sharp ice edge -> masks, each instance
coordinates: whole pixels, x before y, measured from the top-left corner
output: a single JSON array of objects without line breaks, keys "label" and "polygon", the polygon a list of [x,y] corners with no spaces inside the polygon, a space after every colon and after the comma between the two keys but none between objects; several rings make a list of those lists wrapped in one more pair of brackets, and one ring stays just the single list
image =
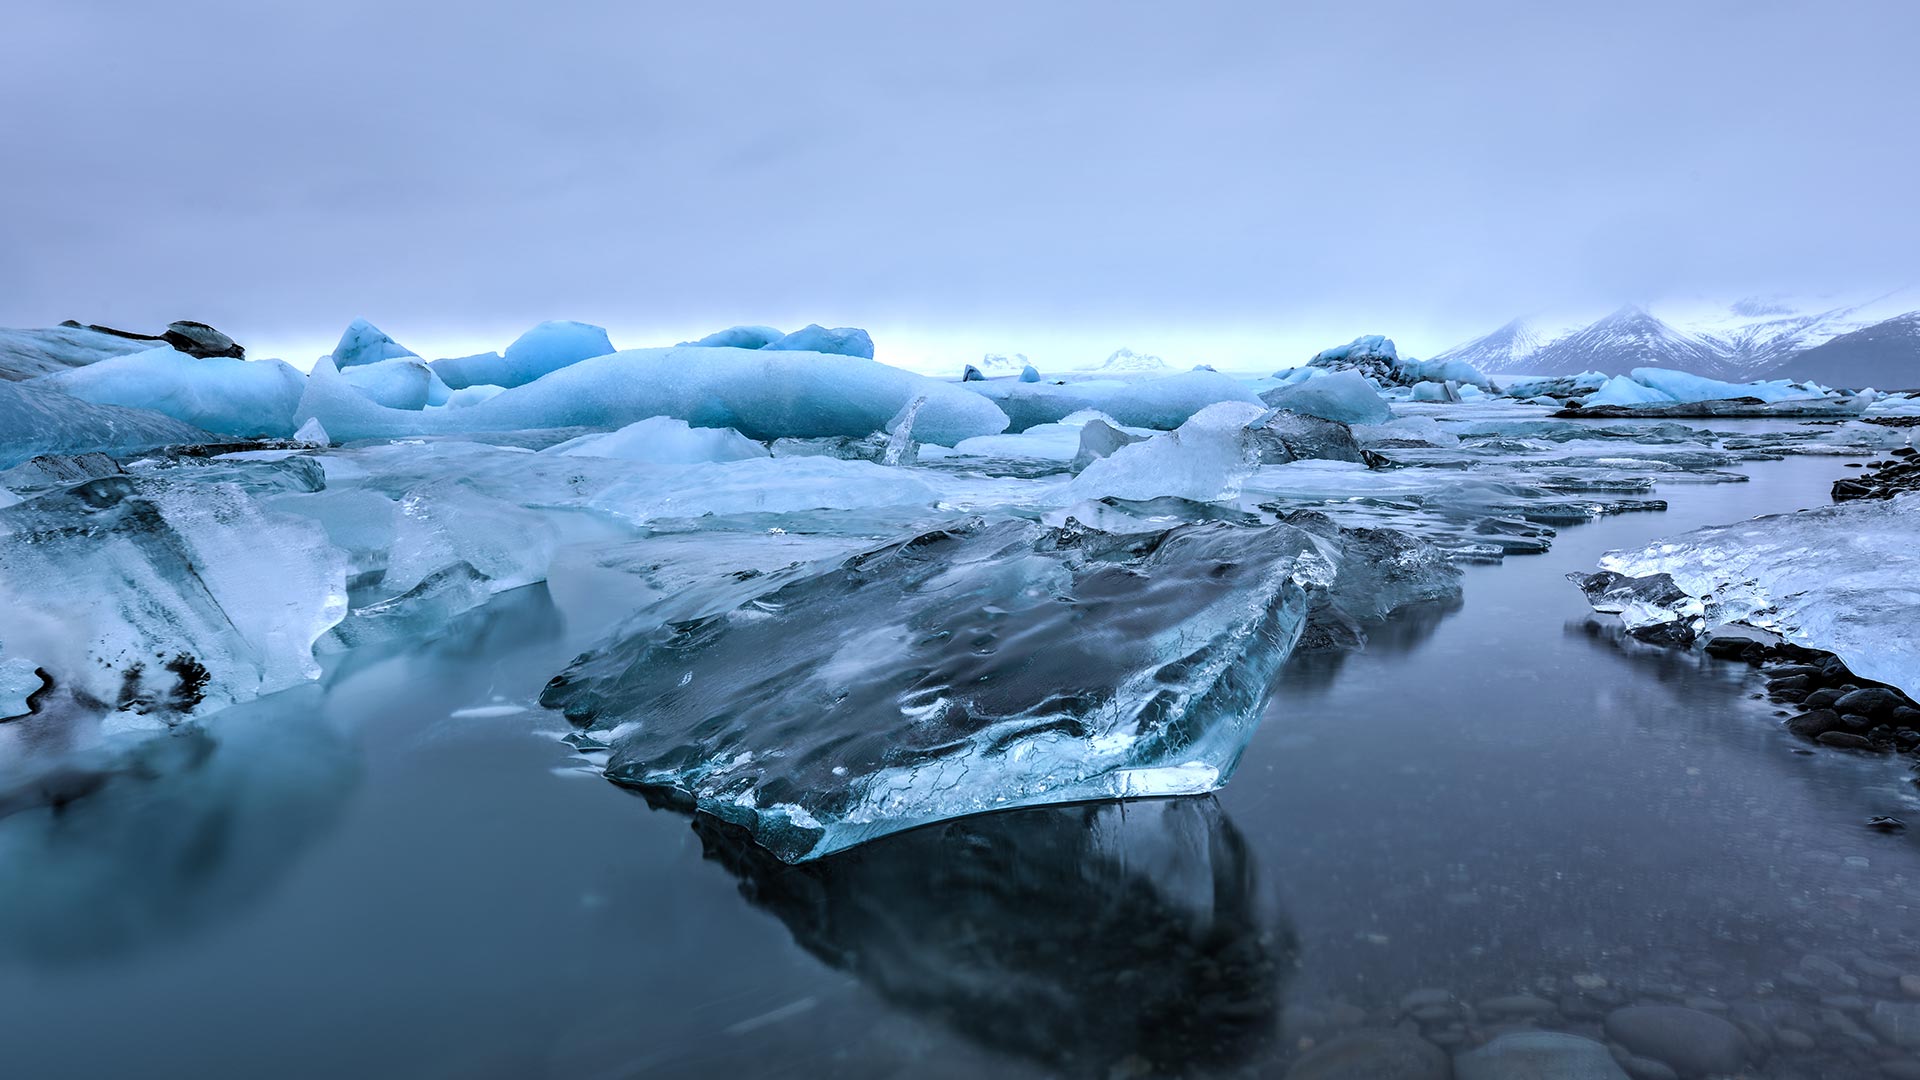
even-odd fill
[{"label": "sharp ice edge", "polygon": [[1920,624],[1912,617],[1920,607],[1920,557],[1913,544],[1920,531],[1920,492],[1881,501],[1858,501],[1701,529],[1634,550],[1610,552],[1599,561],[1601,569],[1624,580],[1596,582],[1589,593],[1597,610],[1619,614],[1630,628],[1673,625],[1694,636],[1725,624],[1741,624],[1776,633],[1788,641],[1838,655],[1856,675],[1920,693]]}]

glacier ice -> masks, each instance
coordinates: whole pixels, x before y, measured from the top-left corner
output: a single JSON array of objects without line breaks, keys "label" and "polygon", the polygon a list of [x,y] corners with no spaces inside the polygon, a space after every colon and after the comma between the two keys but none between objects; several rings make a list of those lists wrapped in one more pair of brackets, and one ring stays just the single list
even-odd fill
[{"label": "glacier ice", "polygon": [[1583,406],[1608,405],[1627,406],[1676,401],[1674,397],[1652,386],[1622,375],[1611,376],[1602,386],[1583,398]]},{"label": "glacier ice", "polygon": [[1369,380],[1357,370],[1346,369],[1298,381],[1260,394],[1259,399],[1268,406],[1354,425],[1382,425],[1393,417],[1391,409]]},{"label": "glacier ice", "polygon": [[1856,675],[1920,693],[1920,627],[1911,616],[1920,606],[1920,553],[1913,540],[1920,535],[1920,493],[1908,493],[1883,501],[1857,501],[1697,530],[1634,550],[1610,552],[1599,561],[1603,574],[1582,580],[1597,610],[1618,613],[1631,629],[1671,626],[1675,634],[1688,639],[1724,624],[1737,623],[1776,633],[1792,643],[1837,654]]},{"label": "glacier ice", "polygon": [[768,449],[762,444],[746,438],[730,428],[692,428],[684,421],[667,417],[651,417],[607,433],[582,436],[554,446],[545,452],[574,456],[614,458],[657,464],[688,464],[700,462],[718,462],[770,456]]},{"label": "glacier ice", "polygon": [[1014,380],[988,380],[960,384],[968,391],[994,401],[1009,418],[1008,430],[1017,433],[1038,425],[1061,422],[1076,412],[1098,411],[1122,426],[1172,430],[1206,406],[1221,402],[1259,403],[1260,397],[1239,380],[1214,372],[1197,371],[1127,381],[1102,379],[1057,384]]},{"label": "glacier ice", "polygon": [[0,382],[0,468],[10,468],[44,453],[69,454],[92,452],[134,452],[166,446],[219,441],[214,434],[155,411],[89,402],[35,382]]},{"label": "glacier ice", "polygon": [[107,708],[144,714],[189,715],[299,684],[317,675],[311,646],[346,613],[345,564],[319,527],[266,509],[237,485],[109,476],[49,493],[0,510],[0,660],[25,660],[48,672],[56,685]]},{"label": "glacier ice", "polygon": [[297,370],[279,360],[246,360],[230,358],[193,358],[167,346],[95,362],[85,367],[41,377],[33,382],[97,404],[144,409],[161,413],[210,432],[241,437],[286,437],[295,431],[294,413],[306,381]]},{"label": "glacier ice", "polygon": [[1224,402],[1205,407],[1175,430],[1120,447],[1088,465],[1070,484],[1074,499],[1116,498],[1141,501],[1173,496],[1203,503],[1233,498],[1238,493],[1241,481],[1259,462],[1259,453],[1247,426],[1265,412],[1262,406],[1238,402]]},{"label": "glacier ice", "polygon": [[153,340],[128,338],[76,325],[64,325],[45,329],[0,329],[0,381],[17,381],[88,365],[111,357],[146,351],[156,344]]},{"label": "glacier ice", "polygon": [[678,347],[624,351],[579,362],[470,406],[415,412],[381,408],[348,387],[330,363],[316,363],[298,407],[296,421],[318,418],[336,441],[573,426],[612,428],[655,416],[674,417],[697,427],[730,427],[751,438],[861,436],[882,430],[916,396],[928,397],[911,433],[916,440],[948,445],[970,436],[996,433],[1006,428],[1006,417],[990,402],[959,387],[868,360],[815,353]]},{"label": "glacier ice", "polygon": [[1820,392],[1785,380],[1742,383],[1729,383],[1678,370],[1642,367],[1633,369],[1629,374],[1634,381],[1657,390],[1672,400],[1691,402],[1746,397],[1757,398],[1765,403],[1792,399],[1823,396]]},{"label": "glacier ice", "polygon": [[788,862],[807,860],[922,823],[988,810],[1107,797],[1211,791],[1229,776],[1256,724],[1270,682],[1298,636],[1309,602],[1297,575],[1322,576],[1325,562],[1311,536],[1291,527],[1182,526],[1156,534],[1124,536],[1005,520],[958,524],[866,551],[826,571],[792,581],[724,613],[618,638],[579,658],[551,682],[541,699],[613,746],[608,777],[692,805],[751,831],[758,842]]},{"label": "glacier ice", "polygon": [[760,349],[787,336],[784,332],[772,327],[759,325],[736,325],[692,341],[680,342],[679,346],[736,348],[745,349]]},{"label": "glacier ice", "polygon": [[[438,376],[423,362],[415,358],[395,358],[341,369],[341,376],[370,400],[387,408],[406,410],[418,410],[426,407],[435,395],[435,384],[440,382]],[[445,400],[446,386],[440,383],[441,402]]]},{"label": "glacier ice", "polygon": [[505,387],[519,386],[580,361],[616,352],[604,328],[575,321],[548,321],[539,324],[519,336],[504,349],[502,370],[475,381]]},{"label": "glacier ice", "polygon": [[363,318],[355,318],[343,333],[331,356],[333,363],[342,368],[377,362],[390,359],[417,356],[412,351],[400,345],[385,333]]},{"label": "glacier ice", "polygon": [[874,355],[874,345],[867,330],[856,328],[826,328],[816,324],[809,325],[761,346],[767,351],[793,351],[856,357],[871,360]]}]

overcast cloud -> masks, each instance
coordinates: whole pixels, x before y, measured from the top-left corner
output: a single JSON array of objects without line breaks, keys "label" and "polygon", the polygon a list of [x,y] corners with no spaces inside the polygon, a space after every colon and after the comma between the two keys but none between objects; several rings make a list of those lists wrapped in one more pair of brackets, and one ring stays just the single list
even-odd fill
[{"label": "overcast cloud", "polygon": [[943,366],[990,348],[1076,358],[1128,344],[1183,360],[1255,367],[1370,330],[1424,354],[1531,310],[1646,301],[1673,294],[1858,293],[1920,281],[1916,114],[1920,109],[1920,4],[1908,2],[1406,3],[477,3],[10,0],[0,31],[0,325],[46,325],[68,317],[148,329],[182,316],[213,322],[262,354],[308,360],[360,314],[428,354],[497,346],[534,320],[565,316],[607,325],[619,345],[662,344],[734,322],[868,326],[886,359]]}]

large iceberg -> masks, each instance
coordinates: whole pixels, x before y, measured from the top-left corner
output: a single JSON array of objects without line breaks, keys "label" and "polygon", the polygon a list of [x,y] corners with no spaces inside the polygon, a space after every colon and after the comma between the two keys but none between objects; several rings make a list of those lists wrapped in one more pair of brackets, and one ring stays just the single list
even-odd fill
[{"label": "large iceberg", "polygon": [[314,367],[294,418],[295,425],[316,417],[335,440],[566,427],[616,428],[653,416],[671,416],[698,427],[730,427],[751,438],[861,436],[884,430],[917,396],[928,399],[911,426],[913,439],[947,445],[971,436],[997,433],[1007,426],[1006,417],[992,403],[957,386],[859,358],[812,353],[679,347],[631,350],[583,361],[469,407],[413,412],[381,408],[360,395],[325,360]]},{"label": "large iceberg", "polygon": [[297,429],[294,413],[306,381],[297,370],[279,360],[246,360],[230,358],[196,359],[167,346],[109,359],[35,380],[36,385],[47,386],[90,402],[151,410],[214,433],[242,437],[287,437]]},{"label": "large iceberg", "polygon": [[1670,635],[1688,640],[1723,624],[1738,623],[1777,633],[1792,643],[1837,654],[1855,674],[1920,694],[1920,624],[1911,617],[1920,606],[1920,493],[1908,493],[1883,501],[1857,501],[1702,529],[1635,550],[1610,552],[1600,560],[1601,573],[1581,580],[1598,610],[1618,613],[1630,628],[1668,627]]},{"label": "large iceberg", "polygon": [[1304,379],[1261,393],[1258,400],[1271,407],[1314,416],[1351,425],[1382,425],[1392,418],[1391,409],[1366,376],[1358,370],[1346,369]]},{"label": "large iceberg", "polygon": [[10,468],[39,455],[51,453],[132,452],[167,446],[218,441],[216,435],[158,412],[89,402],[34,382],[22,383],[0,381],[0,468]]},{"label": "large iceberg", "polygon": [[808,860],[929,821],[1022,805],[1207,791],[1225,782],[1258,721],[1270,682],[1297,639],[1309,605],[1304,581],[1324,581],[1330,568],[1310,535],[1288,526],[1249,529],[1215,523],[1131,536],[1005,520],[955,525],[871,550],[768,592],[729,612],[625,636],[583,656],[552,682],[541,700],[611,744],[610,778],[699,808],[751,831],[759,843],[788,861]]}]

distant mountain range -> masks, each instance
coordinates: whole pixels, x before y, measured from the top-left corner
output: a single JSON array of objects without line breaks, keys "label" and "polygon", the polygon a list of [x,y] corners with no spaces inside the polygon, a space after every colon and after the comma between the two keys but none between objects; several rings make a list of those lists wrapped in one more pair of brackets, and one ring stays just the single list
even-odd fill
[{"label": "distant mountain range", "polygon": [[1439,353],[1434,360],[1464,360],[1490,375],[1517,374],[1562,375],[1591,370],[1620,374],[1636,367],[1666,367],[1731,381],[1789,377],[1835,386],[1904,389],[1920,387],[1920,289],[1908,289],[1856,304],[1832,305],[1751,299],[1663,318],[1644,308],[1628,305],[1591,322],[1518,318],[1487,334]]}]

